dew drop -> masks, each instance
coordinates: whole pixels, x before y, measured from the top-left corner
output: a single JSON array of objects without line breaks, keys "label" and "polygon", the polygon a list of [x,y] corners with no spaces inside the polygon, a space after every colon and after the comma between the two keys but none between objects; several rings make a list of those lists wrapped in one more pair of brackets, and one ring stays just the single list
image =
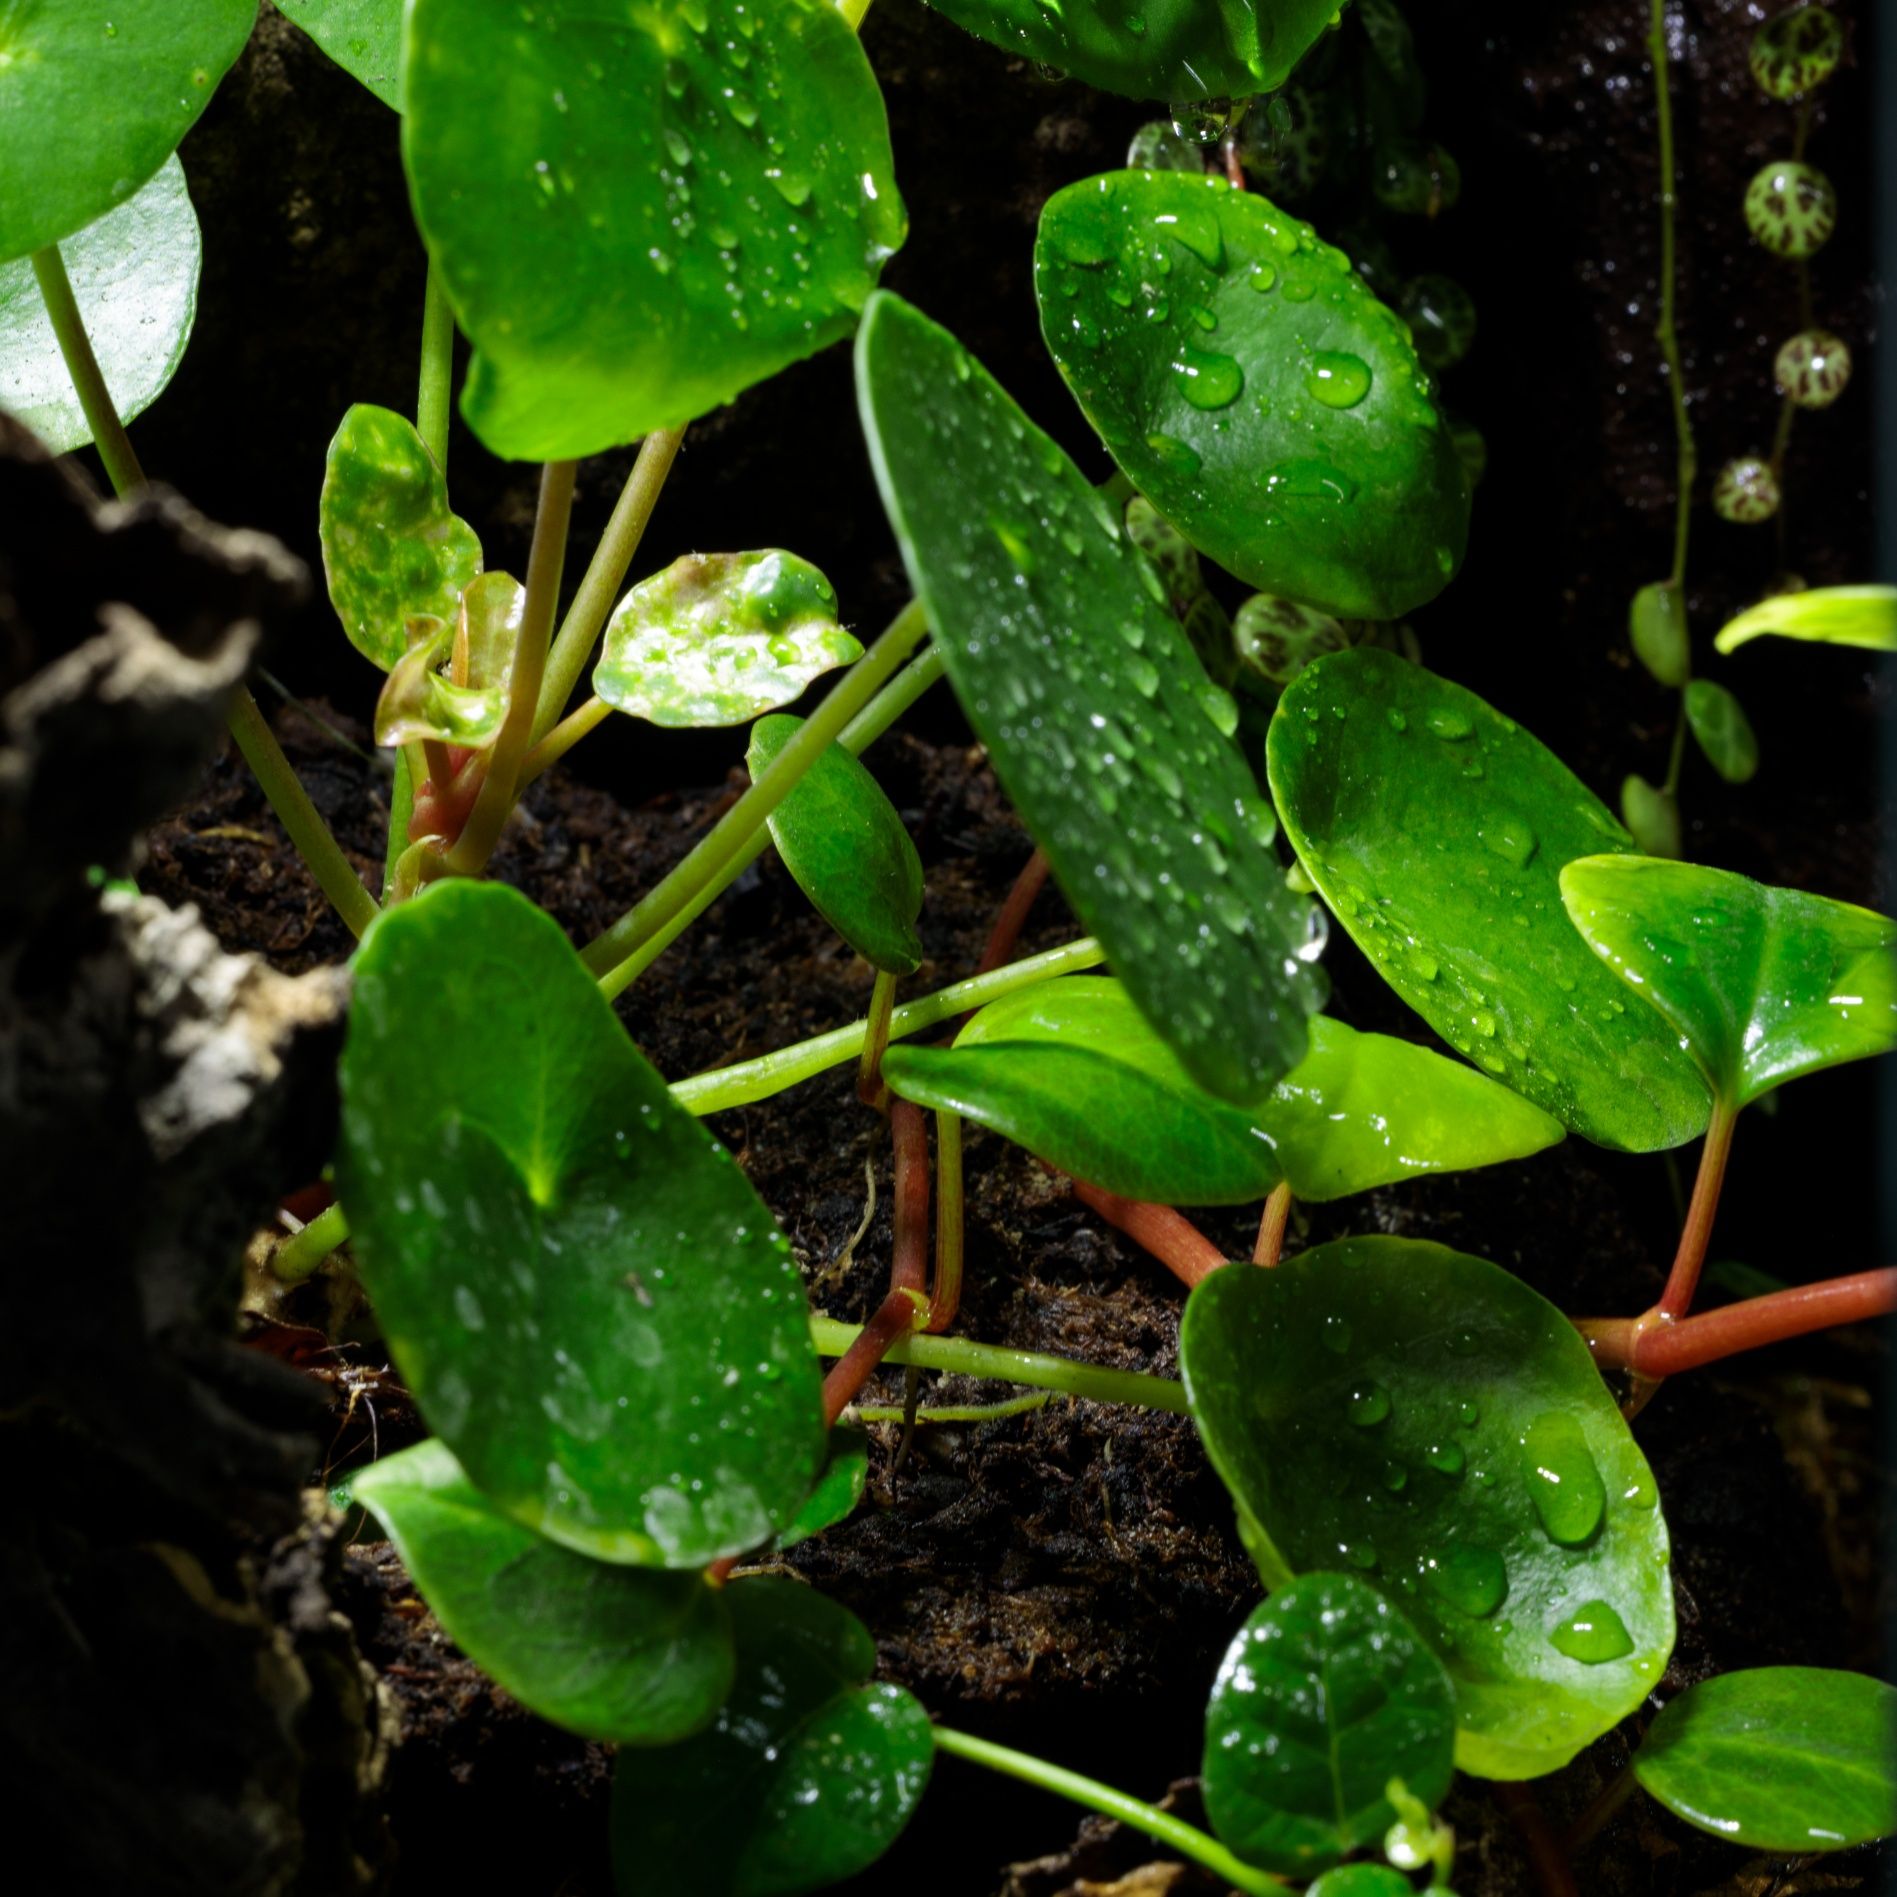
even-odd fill
[{"label": "dew drop", "polygon": [[1493,853],[1518,868],[1526,867],[1538,848],[1538,839],[1532,828],[1520,818],[1506,814],[1492,814],[1484,820],[1479,833],[1484,846]]},{"label": "dew drop", "polygon": [[1202,458],[1198,451],[1178,438],[1161,433],[1146,436],[1146,446],[1159,462],[1170,471],[1190,475],[1198,472],[1202,465]]},{"label": "dew drop", "polygon": [[1577,1421],[1568,1415],[1550,1411],[1534,1419],[1522,1440],[1520,1466],[1542,1526],[1551,1539],[1565,1547],[1586,1544],[1600,1526],[1605,1506],[1605,1493],[1600,1474]]},{"label": "dew drop", "polygon": [[1583,1664],[1596,1665],[1623,1658],[1632,1652],[1634,1643],[1617,1611],[1607,1601],[1596,1599],[1585,1603],[1557,1623],[1548,1633],[1550,1644],[1563,1655]]},{"label": "dew drop", "polygon": [[1507,1595],[1507,1572],[1501,1557],[1485,1547],[1464,1543],[1423,1558],[1423,1579],[1433,1594],[1452,1607],[1475,1618],[1483,1618],[1494,1613]]},{"label": "dew drop", "polygon": [[1350,409],[1362,401],[1369,391],[1372,380],[1371,371],[1361,358],[1346,351],[1319,351],[1312,358],[1308,373],[1310,391],[1321,404],[1334,409]]},{"label": "dew drop", "polygon": [[1329,1314],[1324,1318],[1320,1334],[1321,1341],[1325,1349],[1336,1355],[1347,1353],[1352,1340],[1352,1326],[1348,1320],[1338,1314]]},{"label": "dew drop", "polygon": [[1390,1414],[1392,1405],[1389,1394],[1381,1385],[1373,1381],[1366,1381],[1353,1386],[1347,1397],[1346,1414],[1348,1421],[1358,1427],[1372,1427],[1384,1421]]},{"label": "dew drop", "polygon": [[1465,1452],[1461,1445],[1451,1439],[1429,1445],[1424,1457],[1432,1468],[1447,1476],[1458,1476],[1463,1472],[1466,1462]]},{"label": "dew drop", "polygon": [[1172,365],[1174,376],[1186,401],[1195,408],[1206,411],[1224,408],[1237,399],[1244,386],[1243,370],[1235,359],[1221,352],[1201,350],[1186,344]]},{"label": "dew drop", "polygon": [[1472,723],[1466,714],[1456,710],[1435,710],[1427,714],[1426,721],[1429,730],[1440,739],[1450,742],[1457,742],[1470,737],[1473,728]]}]

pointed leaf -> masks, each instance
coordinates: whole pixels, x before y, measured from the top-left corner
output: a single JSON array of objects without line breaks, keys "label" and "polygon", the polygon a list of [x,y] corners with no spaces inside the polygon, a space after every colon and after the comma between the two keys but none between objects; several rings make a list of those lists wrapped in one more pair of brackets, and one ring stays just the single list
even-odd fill
[{"label": "pointed leaf", "polygon": [[1674,1636],[1667,1533],[1648,1466],[1573,1325],[1548,1302],[1498,1266],[1426,1242],[1378,1237],[1321,1245],[1267,1271],[1240,1265],[1216,1272],[1191,1293],[1181,1328],[1181,1358],[1191,1408],[1212,1462],[1238,1502],[1241,1529],[1268,1585],[1342,1563],[1398,1602],[1434,1646],[1456,1684],[1459,1765],[1484,1776],[1515,1779],[1552,1771],[1638,1706],[1662,1673]]},{"label": "pointed leaf", "polygon": [[1630,1002],[1573,935],[1560,906],[1559,870],[1578,855],[1631,848],[1631,840],[1601,804],[1546,748],[1471,693],[1389,653],[1361,647],[1316,661],[1287,687],[1268,737],[1271,788],[1301,862],[1331,907],[1397,992],[1460,1052],[1584,1136],[1606,1146],[1639,1152],[1678,1145],[1704,1129],[1710,1106],[1704,1087],[1671,1034]]},{"label": "pointed leaf", "polygon": [[277,0],[277,6],[317,42],[326,54],[388,106],[399,112],[402,108],[400,77],[404,0]]},{"label": "pointed leaf", "polygon": [[1085,180],[1058,193],[1043,211],[1036,251],[1036,289],[1046,342],[1075,397],[1125,473],[1201,551],[1252,585],[1347,616],[1392,619],[1436,596],[1457,570],[1466,541],[1470,500],[1461,462],[1402,321],[1375,297],[1342,252],[1320,242],[1309,226],[1215,176],[1136,169]]},{"label": "pointed leaf", "polygon": [[1306,1015],[1320,1004],[1308,905],[1289,892],[1270,846],[1275,827],[1244,761],[1228,741],[1237,717],[1232,698],[1211,684],[1163,602],[1164,585],[1077,468],[948,333],[885,292],[872,300],[858,344],[858,395],[882,494],[958,698],[1083,925],[1104,942],[1131,997],[1200,1083],[1226,1099],[1254,1100],[1303,1054]]},{"label": "pointed leaf", "polygon": [[602,10],[597,0],[539,0],[532,8],[498,7],[490,0],[413,0],[408,17],[403,146],[418,222],[474,353],[461,407],[488,448],[516,459],[584,456],[702,414],[850,332],[881,267],[906,234],[881,95],[863,49],[831,0],[667,0]]},{"label": "pointed leaf", "polygon": [[1684,696],[1685,711],[1694,736],[1704,755],[1725,780],[1734,784],[1748,782],[1758,769],[1759,751],[1756,736],[1739,700],[1725,687],[1706,678],[1695,678],[1687,685]]},{"label": "pointed leaf", "polygon": [[557,926],[511,889],[453,880],[383,914],[365,937],[354,964],[354,996],[342,1065],[343,1127],[337,1171],[359,1261],[385,1335],[429,1423],[496,1507],[554,1540],[604,1560],[687,1567],[753,1548],[788,1524],[823,1457],[818,1381],[800,1280],[783,1237],[735,1165],[680,1106],[629,1040]]},{"label": "pointed leaf", "polygon": [[[840,744],[830,744],[768,818],[772,840],[788,870],[829,925],[876,968],[895,973],[910,973],[920,965],[923,947],[916,926],[925,888],[920,858],[897,812],[870,772]],[[754,728],[745,761],[754,780],[772,762],[804,721],[781,714],[761,719]]]},{"label": "pointed leaf", "polygon": [[1722,653],[1729,653],[1759,636],[1770,635],[1884,651],[1897,650],[1897,586],[1861,585],[1813,589],[1771,598],[1734,617],[1717,634],[1714,645]]},{"label": "pointed leaf", "polygon": [[351,1499],[374,1512],[437,1618],[472,1660],[529,1709],[573,1732],[630,1746],[670,1745],[706,1725],[730,1690],[736,1660],[724,1599],[696,1573],[629,1567],[597,1561],[547,1540],[500,1512],[474,1487],[441,1441],[432,1440],[369,1466],[355,1477]]},{"label": "pointed leaf", "polygon": [[816,1483],[789,1524],[776,1539],[776,1548],[782,1552],[847,1519],[855,1510],[865,1492],[868,1470],[868,1435],[863,1430],[838,1425],[831,1430],[829,1455]]},{"label": "pointed leaf", "polygon": [[1608,967],[1658,1011],[1719,1096],[1736,1109],[1786,1081],[1838,1063],[1888,1052],[1897,1042],[1897,923],[1867,909],[1794,890],[1761,885],[1734,873],[1651,858],[1611,856],[1583,858],[1562,870],[1561,894],[1576,928]]}]

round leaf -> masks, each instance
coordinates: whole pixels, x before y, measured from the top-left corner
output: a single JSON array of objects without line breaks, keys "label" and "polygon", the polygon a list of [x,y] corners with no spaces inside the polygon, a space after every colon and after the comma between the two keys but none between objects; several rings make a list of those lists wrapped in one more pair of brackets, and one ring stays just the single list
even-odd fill
[{"label": "round leaf", "polygon": [[1676,1815],[1706,1832],[1757,1850],[1791,1854],[1837,1849],[1897,1834],[1897,1688],[1861,1674],[1806,1667],[1773,1667],[1730,1673],[1701,1682],[1671,1701],[1653,1722],[1632,1762],[1642,1787]]},{"label": "round leaf", "polygon": [[1312,1574],[1282,1588],[1252,1614],[1226,1653],[1207,1707],[1202,1774],[1206,1807],[1216,1833],[1246,1860],[1276,1871],[1302,1875],[1323,1869],[1382,1834],[1398,1817],[1384,1792],[1391,1778],[1401,1778],[1414,1798],[1433,1805],[1447,1791],[1453,1772],[1455,1692],[1442,1666],[1401,1612],[1373,1588],[1348,1574]]},{"label": "round leaf", "polygon": [[404,0],[277,0],[277,6],[316,41],[326,54],[391,108],[399,112],[402,106],[400,76]]},{"label": "round leaf", "polygon": [[801,1283],[784,1239],[736,1166],[681,1107],[629,1040],[557,926],[511,889],[451,880],[380,916],[361,943],[342,1067],[343,1125],[337,1172],[359,1259],[385,1335],[431,1426],[495,1506],[552,1539],[604,1560],[689,1567],[754,1547],[786,1526],[809,1489],[823,1455],[818,1378]]},{"label": "round leaf", "polygon": [[1136,169],[1085,180],[1060,192],[1045,206],[1036,249],[1036,287],[1046,342],[1075,397],[1125,473],[1200,550],[1254,586],[1346,616],[1393,619],[1437,595],[1457,569],[1467,539],[1469,499],[1462,463],[1401,320],[1375,297],[1342,252],[1320,242],[1309,226],[1215,176]]},{"label": "round leaf", "polygon": [[1561,910],[1558,871],[1578,855],[1631,848],[1631,840],[1597,799],[1540,743],[1467,691],[1387,652],[1362,647],[1319,659],[1287,687],[1267,739],[1270,783],[1298,857],[1330,906],[1396,991],[1461,1053],[1576,1131],[1603,1145],[1636,1152],[1679,1145],[1704,1130],[1710,1107],[1703,1084],[1671,1034],[1628,1000],[1575,937]]},{"label": "round leaf", "polygon": [[495,6],[492,0],[412,0],[406,48],[404,150],[418,222],[474,353],[461,404],[471,427],[495,453],[528,460],[582,457],[704,413],[849,332],[880,268],[905,235],[881,94],[862,49],[832,0],[668,0],[603,10],[596,0],[541,0],[532,8]]},{"label": "round leaf", "polygon": [[1691,667],[1690,631],[1680,585],[1670,580],[1643,585],[1635,594],[1629,612],[1629,634],[1634,651],[1651,675],[1662,684],[1675,689],[1687,684]]},{"label": "round leaf", "polygon": [[1104,943],[1132,999],[1199,1083],[1225,1099],[1253,1101],[1303,1054],[1306,1016],[1320,1001],[1310,906],[1289,891],[1270,847],[1276,826],[1230,736],[1238,717],[1231,697],[1211,684],[1164,602],[1164,584],[1078,469],[948,333],[893,295],[877,294],[858,341],[858,396],[882,494],[957,697],[1085,928]]},{"label": "round leaf", "polygon": [[[916,926],[924,892],[924,876],[918,853],[893,806],[868,769],[838,743],[829,745],[768,819],[772,840],[790,873],[831,927],[873,966],[892,973],[909,973],[920,965],[923,947]],[[801,718],[780,714],[760,720],[754,728],[745,761],[755,780],[802,725]]]},{"label": "round leaf", "polygon": [[371,1466],[355,1477],[351,1499],[374,1512],[437,1618],[471,1659],[532,1711],[574,1732],[624,1745],[670,1745],[702,1727],[726,1699],[736,1663],[724,1599],[697,1574],[607,1564],[558,1546],[500,1513],[471,1483],[442,1442],[431,1440]]},{"label": "round leaf", "polygon": [[900,1833],[923,1793],[932,1763],[933,1741],[927,1714],[904,1688],[867,1681],[875,1665],[875,1644],[856,1617],[807,1587],[788,1580],[760,1577],[737,1581],[727,1591],[738,1653],[737,1677],[729,1699],[704,1733],[664,1752],[622,1755],[615,1772],[612,1819],[616,1884],[629,1896],[663,1890],[670,1897],[787,1897],[840,1881],[875,1862]]},{"label": "round leaf", "polygon": [[1897,650],[1897,586],[1859,585],[1816,589],[1773,597],[1733,618],[1717,634],[1714,645],[1722,653],[1729,653],[1763,634],[1884,651]]},{"label": "round leaf", "polygon": [[1377,1236],[1323,1245],[1266,1271],[1242,1265],[1215,1272],[1191,1294],[1181,1326],[1181,1357],[1190,1404],[1212,1462],[1237,1501],[1242,1532],[1268,1586],[1307,1571],[1351,1567],[1399,1604],[1434,1646],[1456,1684],[1459,1765],[1487,1777],[1522,1778],[1553,1771],[1636,1707],[1659,1679],[1674,1639],[1667,1533],[1650,1471],[1573,1325],[1548,1302],[1498,1266],[1425,1242]]},{"label": "round leaf", "polygon": [[835,591],[816,567],[787,552],[774,551],[688,556],[631,589],[608,621],[593,688],[609,706],[666,727],[701,727],[739,724],[797,699],[812,680],[863,655],[860,643],[837,624]]},{"label": "round leaf", "polygon": [[1726,687],[1705,678],[1695,678],[1685,687],[1684,706],[1694,736],[1706,758],[1727,782],[1747,783],[1758,769],[1759,751],[1756,737],[1740,702]]},{"label": "round leaf", "polygon": [[1580,859],[1561,871],[1560,890],[1574,925],[1602,960],[1665,1020],[1718,1095],[1737,1108],[1791,1079],[1838,1063],[1888,1052],[1897,1042],[1897,923],[1867,909],[1789,889],[1761,885],[1734,873],[1654,858],[1610,856]]},{"label": "round leaf", "polygon": [[258,0],[10,0],[0,19],[0,262],[23,257],[95,223],[151,179],[195,123],[221,78],[242,51],[256,17]]},{"label": "round leaf", "polygon": [[[174,155],[135,195],[62,243],[59,249],[90,341],[120,419],[128,422],[144,411],[166,388],[182,358],[195,318],[201,254],[200,232],[181,166]],[[67,453],[92,441],[91,432],[47,314],[29,258],[0,265],[0,406],[28,424],[54,453]]]}]

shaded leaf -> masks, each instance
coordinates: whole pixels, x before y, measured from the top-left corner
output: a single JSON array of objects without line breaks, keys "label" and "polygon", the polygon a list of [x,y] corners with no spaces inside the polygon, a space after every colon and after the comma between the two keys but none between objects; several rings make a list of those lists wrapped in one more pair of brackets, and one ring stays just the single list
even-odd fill
[{"label": "shaded leaf", "polygon": [[1756,736],[1739,700],[1725,687],[1709,679],[1695,678],[1687,685],[1684,696],[1685,711],[1693,734],[1706,758],[1726,781],[1737,784],[1749,781],[1758,769],[1759,751]]},{"label": "shaded leaf", "polygon": [[1628,833],[1639,850],[1649,855],[1677,858],[1682,852],[1681,821],[1677,797],[1634,772],[1623,780],[1621,792],[1621,816]]},{"label": "shaded leaf", "polygon": [[327,55],[389,107],[399,112],[402,108],[400,80],[404,0],[277,0],[277,6],[315,40]]},{"label": "shaded leaf", "polygon": [[1884,651],[1897,650],[1897,586],[1861,585],[1812,589],[1771,598],[1737,615],[1723,627],[1714,640],[1717,650],[1727,654],[1758,637],[1770,635]]},{"label": "shaded leaf", "polygon": [[861,1501],[868,1480],[868,1435],[863,1430],[839,1425],[830,1430],[829,1455],[815,1485],[775,1543],[781,1552],[847,1519]]},{"label": "shaded leaf", "polygon": [[1255,594],[1243,602],[1233,620],[1235,645],[1240,659],[1238,683],[1266,702],[1274,703],[1285,685],[1315,659],[1346,648],[1351,642],[1338,621],[1325,612],[1270,594]]},{"label": "shaded leaf", "polygon": [[1685,685],[1689,677],[1691,664],[1689,630],[1680,586],[1670,581],[1647,584],[1636,592],[1629,611],[1629,637],[1634,650],[1643,665],[1658,682],[1674,689]]},{"label": "shaded leaf", "polygon": [[1307,1887],[1306,1897],[1414,1897],[1415,1888],[1410,1879],[1385,1865],[1370,1863],[1358,1863],[1339,1867],[1326,1873]]}]

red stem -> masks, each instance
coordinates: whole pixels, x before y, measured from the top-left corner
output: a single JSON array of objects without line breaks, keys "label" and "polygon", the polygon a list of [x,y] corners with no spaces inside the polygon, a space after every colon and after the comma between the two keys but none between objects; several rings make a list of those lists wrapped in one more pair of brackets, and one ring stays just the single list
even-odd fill
[{"label": "red stem", "polygon": [[1016,944],[1035,901],[1048,878],[1050,867],[1046,854],[1037,845],[1020,872],[999,912],[976,971],[978,975],[993,972],[1012,959]]},{"label": "red stem", "polygon": [[1272,1267],[1279,1263],[1292,1202],[1292,1193],[1289,1182],[1281,1182],[1265,1200],[1252,1261],[1259,1266]]},{"label": "red stem", "polygon": [[927,1279],[930,1196],[930,1171],[924,1110],[907,1100],[892,1100],[889,1119],[894,1157],[892,1217],[893,1229],[890,1289],[924,1293]]},{"label": "red stem", "polygon": [[891,1290],[842,1358],[834,1362],[821,1387],[825,1430],[833,1426],[845,1408],[854,1400],[889,1349],[913,1333],[925,1319],[928,1309],[926,1295],[904,1288]]},{"label": "red stem", "polygon": [[1723,1359],[1734,1354],[1821,1330],[1890,1314],[1897,1309],[1897,1268],[1882,1268],[1751,1298],[1675,1323],[1650,1325],[1633,1338],[1631,1367],[1637,1374],[1657,1379]]},{"label": "red stem", "polygon": [[1666,1287],[1656,1309],[1661,1317],[1673,1320],[1684,1319],[1690,1311],[1707,1251],[1731,1147],[1738,1111],[1716,1098],[1703,1146],[1691,1201]]},{"label": "red stem", "polygon": [[1170,1207],[1127,1199],[1075,1179],[1070,1184],[1074,1196],[1128,1236],[1167,1267],[1190,1288],[1229,1262],[1221,1250],[1189,1221]]},{"label": "red stem", "polygon": [[934,1273],[927,1330],[932,1333],[946,1332],[957,1314],[963,1282],[965,1247],[964,1181],[962,1159],[962,1123],[959,1115],[941,1110],[936,1114],[937,1210]]},{"label": "red stem", "polygon": [[1580,1897],[1569,1861],[1533,1791],[1526,1783],[1496,1782],[1493,1787],[1495,1798],[1517,1828],[1544,1897]]}]

